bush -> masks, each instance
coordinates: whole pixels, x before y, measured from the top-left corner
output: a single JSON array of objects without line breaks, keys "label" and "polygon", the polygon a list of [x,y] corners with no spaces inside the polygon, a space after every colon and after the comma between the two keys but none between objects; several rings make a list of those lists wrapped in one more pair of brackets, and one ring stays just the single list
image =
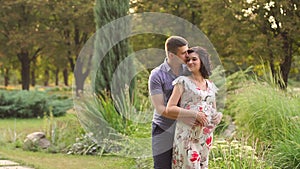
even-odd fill
[{"label": "bush", "polygon": [[79,138],[76,138],[76,143],[75,143],[68,148],[67,154],[85,155],[102,155],[104,149],[101,148],[93,139],[92,133],[87,133],[83,135]]},{"label": "bush", "polygon": [[224,168],[228,168],[255,169],[262,169],[260,168],[267,169],[272,167],[268,165],[263,156],[259,156],[259,154],[265,154],[263,153],[257,153],[258,150],[256,148],[257,144],[253,142],[251,146],[247,144],[247,140],[231,140],[233,141],[225,140],[216,140],[213,144],[210,154],[210,158],[209,165],[210,168],[217,168],[219,169]]},{"label": "bush", "polygon": [[[101,145],[101,153],[106,152],[124,156],[137,156],[144,153],[151,153],[150,149],[151,147],[150,137],[152,110],[151,108],[151,114],[148,109],[145,110],[144,104],[139,105],[139,103],[144,103],[145,100],[143,100],[139,97],[132,96],[133,100],[130,100],[129,93],[125,92],[120,94],[120,98],[113,99],[108,95],[102,96],[86,95],[83,97],[75,100],[75,104],[80,122],[84,127],[88,133],[93,133],[93,137],[98,144]],[[137,104],[135,99],[139,99]]]},{"label": "bush", "polygon": [[49,113],[51,110],[54,116],[60,116],[65,114],[67,110],[72,107],[72,101],[69,99],[61,99],[56,96],[48,96],[46,92],[32,91],[0,91],[0,117],[3,118],[12,118],[10,117],[24,118],[43,117],[44,113],[50,114]]},{"label": "bush", "polygon": [[269,155],[269,159],[272,159],[273,162],[276,167],[283,169],[293,169],[300,168],[300,131],[299,116],[298,118],[293,119],[299,122],[296,123],[298,124],[293,126],[295,130],[287,134],[289,136],[285,139],[276,141]]},{"label": "bush", "polygon": [[43,130],[46,134],[46,138],[50,140],[51,141],[51,145],[50,146],[47,150],[47,152],[54,153],[60,153],[58,152],[67,153],[69,150],[71,145],[73,145],[75,140],[84,133],[83,129],[78,121],[77,116],[73,114],[67,114],[66,116],[58,118],[54,118],[50,113],[50,116],[46,115],[45,115],[43,119],[44,121],[44,125]]},{"label": "bush", "polygon": [[271,143],[277,140],[281,140],[285,139],[290,132],[294,127],[296,122],[291,119],[295,118],[299,114],[300,108],[298,103],[297,105],[297,98],[292,97],[280,90],[275,89],[267,84],[256,83],[242,89],[236,94],[235,99],[231,105],[230,109],[235,112],[236,123],[244,132],[248,132],[248,134],[253,134],[254,137],[260,139],[260,141],[265,141]]},{"label": "bush", "polygon": [[246,135],[254,140],[258,140],[261,150],[268,150],[267,159],[270,162],[276,167],[281,168],[299,168],[299,162],[300,156],[299,152],[300,138],[300,125],[299,121],[300,107],[299,97],[293,93],[288,92],[280,89],[277,84],[272,75],[265,73],[259,81],[257,77],[252,78],[248,76],[246,81],[241,82],[242,86],[231,92],[227,106],[227,112],[230,112],[233,117],[239,134]]}]

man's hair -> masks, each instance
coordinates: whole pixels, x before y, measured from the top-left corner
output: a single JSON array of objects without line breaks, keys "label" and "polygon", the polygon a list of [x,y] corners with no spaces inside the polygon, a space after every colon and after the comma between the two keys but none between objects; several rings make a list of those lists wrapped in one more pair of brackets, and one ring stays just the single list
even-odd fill
[{"label": "man's hair", "polygon": [[178,54],[177,53],[178,48],[184,46],[188,45],[187,39],[186,41],[183,37],[177,36],[172,36],[168,38],[165,43],[165,49],[167,57],[169,52],[170,52],[174,54]]}]

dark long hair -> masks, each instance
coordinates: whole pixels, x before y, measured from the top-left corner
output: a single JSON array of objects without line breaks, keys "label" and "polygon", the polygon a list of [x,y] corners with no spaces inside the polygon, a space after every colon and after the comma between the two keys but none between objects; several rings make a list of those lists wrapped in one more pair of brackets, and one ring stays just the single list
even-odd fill
[{"label": "dark long hair", "polygon": [[200,70],[199,70],[201,74],[204,78],[208,79],[211,74],[212,74],[211,70],[212,68],[211,66],[210,55],[205,48],[198,46],[194,47],[193,47],[188,50],[188,53],[193,53],[193,52],[197,53],[199,58],[201,62],[201,65]]}]

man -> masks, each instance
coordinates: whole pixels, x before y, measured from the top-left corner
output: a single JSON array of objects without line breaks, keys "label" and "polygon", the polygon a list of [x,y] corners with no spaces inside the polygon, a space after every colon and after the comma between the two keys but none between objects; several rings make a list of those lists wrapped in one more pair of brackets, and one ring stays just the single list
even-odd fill
[{"label": "man", "polygon": [[[166,58],[164,62],[159,66],[152,70],[149,79],[149,91],[151,96],[151,100],[154,107],[155,108],[154,113],[152,127],[152,150],[154,162],[154,169],[171,169],[172,163],[172,151],[174,135],[176,120],[180,116],[172,114],[169,114],[165,111],[167,103],[172,93],[173,88],[172,81],[176,79],[177,77],[186,73],[185,65],[184,64],[187,58],[188,54],[188,42],[184,38],[177,36],[171,36],[166,40],[165,44]],[[195,123],[195,117],[184,117],[184,122],[191,124],[191,125]]]}]

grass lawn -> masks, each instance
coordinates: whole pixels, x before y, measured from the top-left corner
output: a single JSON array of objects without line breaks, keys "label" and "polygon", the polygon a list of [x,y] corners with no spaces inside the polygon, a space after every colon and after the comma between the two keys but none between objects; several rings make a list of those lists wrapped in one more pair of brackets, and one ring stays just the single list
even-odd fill
[{"label": "grass lawn", "polygon": [[[44,119],[0,119],[0,159],[9,159],[11,160],[27,166],[33,167],[36,169],[103,169],[112,169],[110,168],[119,169],[125,169],[134,168],[135,164],[135,160],[121,157],[111,156],[85,156],[69,155],[58,153],[55,154],[43,152],[37,152],[25,151],[21,148],[15,148],[18,141],[22,143],[26,136],[27,135],[33,132],[40,131],[44,131],[47,121]],[[75,140],[76,135],[80,135],[80,125],[75,114],[68,114],[63,117],[53,118],[60,128],[61,133],[65,133],[69,140]]]},{"label": "grass lawn", "polygon": [[[39,119],[35,118],[27,119],[20,119],[13,118],[9,119],[0,119],[0,142],[2,141],[6,141],[11,142],[16,140],[19,139],[23,140],[26,136],[27,135],[33,132],[37,132],[41,131],[45,132],[46,128],[50,126],[49,125],[50,121],[46,119]],[[75,114],[67,114],[66,116],[55,118],[54,117],[53,121],[61,125],[58,127],[64,126],[65,128],[68,127],[73,127],[80,128],[80,125],[77,119]]]},{"label": "grass lawn", "polygon": [[36,169],[113,169],[126,169],[133,168],[134,164],[135,164],[134,160],[125,158],[110,156],[80,156],[72,155],[58,154],[54,154],[39,152],[34,152],[24,151],[20,149],[14,149],[9,147],[5,147],[1,146],[0,149],[0,158],[9,159],[27,166],[33,167]]}]

